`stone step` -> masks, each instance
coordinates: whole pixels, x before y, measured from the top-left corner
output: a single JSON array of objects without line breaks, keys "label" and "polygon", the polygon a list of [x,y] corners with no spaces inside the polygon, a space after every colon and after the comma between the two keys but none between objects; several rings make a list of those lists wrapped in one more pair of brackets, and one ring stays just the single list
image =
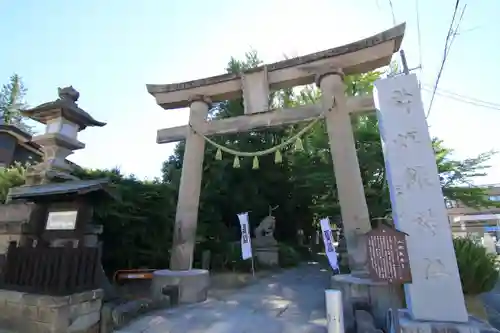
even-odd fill
[{"label": "stone step", "polygon": [[148,312],[164,308],[170,307],[170,301],[167,297],[162,300],[154,300],[147,298],[125,301],[125,300],[109,302],[104,303],[101,312],[101,333],[110,333],[126,325],[139,316]]}]

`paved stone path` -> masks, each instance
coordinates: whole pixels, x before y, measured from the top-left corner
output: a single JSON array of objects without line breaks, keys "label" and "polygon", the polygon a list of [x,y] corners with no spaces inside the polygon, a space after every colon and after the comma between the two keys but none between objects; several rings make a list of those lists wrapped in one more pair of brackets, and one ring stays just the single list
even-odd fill
[{"label": "paved stone path", "polygon": [[500,282],[498,282],[494,289],[491,291],[482,295],[482,299],[487,311],[489,321],[492,326],[500,330]]},{"label": "paved stone path", "polygon": [[116,333],[222,333],[326,333],[324,290],[329,287],[330,272],[324,269],[318,264],[305,264],[300,267],[271,276],[219,299],[210,299],[203,303],[158,311],[140,318]]}]

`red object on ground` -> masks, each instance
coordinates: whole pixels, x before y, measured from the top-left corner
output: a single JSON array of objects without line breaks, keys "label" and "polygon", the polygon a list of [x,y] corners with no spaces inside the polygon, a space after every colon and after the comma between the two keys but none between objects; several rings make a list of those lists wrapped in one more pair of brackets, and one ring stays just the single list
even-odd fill
[{"label": "red object on ground", "polygon": [[113,280],[115,283],[119,283],[123,282],[127,280],[151,280],[153,277],[153,272],[157,269],[126,269],[122,270],[119,270],[114,273]]}]

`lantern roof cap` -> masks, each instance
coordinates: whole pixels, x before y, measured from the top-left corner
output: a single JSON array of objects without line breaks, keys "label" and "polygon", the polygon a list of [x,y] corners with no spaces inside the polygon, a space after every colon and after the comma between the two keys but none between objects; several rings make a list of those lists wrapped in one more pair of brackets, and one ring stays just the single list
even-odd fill
[{"label": "lantern roof cap", "polygon": [[80,95],[78,91],[71,86],[57,89],[59,98],[55,101],[44,103],[33,108],[20,111],[23,115],[46,125],[50,120],[61,117],[78,125],[80,130],[84,129],[88,126],[96,126],[101,127],[106,125],[106,123],[98,121],[85,111],[78,106],[77,103]]}]

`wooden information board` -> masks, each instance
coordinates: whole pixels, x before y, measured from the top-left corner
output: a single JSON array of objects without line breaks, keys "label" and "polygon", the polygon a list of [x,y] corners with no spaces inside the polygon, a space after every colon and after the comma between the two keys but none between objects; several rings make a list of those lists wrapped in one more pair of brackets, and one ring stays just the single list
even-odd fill
[{"label": "wooden information board", "polygon": [[402,284],[411,282],[412,279],[406,242],[405,233],[385,225],[381,225],[377,228],[372,230],[366,234],[368,257],[369,265],[368,265],[370,276],[374,281],[384,281],[393,284]]},{"label": "wooden information board", "polygon": [[76,225],[77,211],[75,210],[73,211],[52,211],[48,213],[47,221],[46,226],[46,230],[74,230]]}]

